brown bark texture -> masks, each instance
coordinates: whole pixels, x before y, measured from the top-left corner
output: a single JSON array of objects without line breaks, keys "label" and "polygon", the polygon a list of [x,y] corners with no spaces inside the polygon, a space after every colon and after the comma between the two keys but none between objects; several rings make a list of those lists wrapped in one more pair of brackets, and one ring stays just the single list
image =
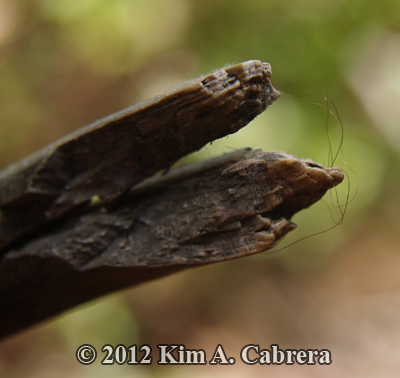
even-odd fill
[{"label": "brown bark texture", "polygon": [[169,167],[174,161],[210,141],[239,129],[280,96],[270,83],[271,70],[268,64],[256,60],[223,69],[188,83],[154,99],[105,118],[58,142],[0,174],[0,243],[2,250],[0,261],[0,337],[5,337],[87,301],[111,292],[192,267],[230,260],[265,251],[273,247],[296,226],[290,221],[293,214],[310,206],[344,179],[340,168],[326,168],[309,160],[301,160],[285,153],[242,150],[203,162],[181,167],[146,179],[161,169]]}]

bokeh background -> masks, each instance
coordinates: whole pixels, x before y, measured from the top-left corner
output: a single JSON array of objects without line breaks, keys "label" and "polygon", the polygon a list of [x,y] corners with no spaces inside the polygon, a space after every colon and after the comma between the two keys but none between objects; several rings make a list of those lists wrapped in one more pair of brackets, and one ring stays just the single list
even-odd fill
[{"label": "bokeh background", "polygon": [[[342,225],[320,235],[311,237],[275,254],[263,254],[190,271],[156,281],[101,299],[0,343],[0,376],[9,378],[170,377],[204,377],[210,374],[225,377],[397,377],[400,366],[400,235],[399,193],[400,140],[400,2],[396,0],[367,1],[359,0],[201,0],[0,0],[0,167],[6,166],[68,133],[103,116],[153,96],[173,85],[228,64],[256,58],[272,64],[274,86],[288,95],[320,94],[329,96],[338,109],[344,128],[343,153],[335,163],[349,172],[349,182],[342,184],[332,196],[345,204],[350,184],[350,202]],[[327,113],[323,96],[294,97],[283,96],[263,114],[238,133],[216,142],[185,159],[191,161],[246,147],[280,150],[328,164]],[[222,344],[227,354],[237,358],[235,366],[117,366],[100,366],[100,358],[91,366],[80,366],[74,357],[77,346],[88,342],[99,349],[105,344],[150,344],[153,348],[153,357],[157,359],[157,344],[185,344],[187,348],[205,349],[210,357],[217,344]],[[267,348],[276,343],[282,348],[330,349],[333,361],[330,366],[247,366],[238,360],[242,346],[251,343]],[[325,200],[293,217],[299,227],[280,246],[332,227],[340,217],[328,195]],[[341,134],[340,125],[331,115],[328,128],[333,151],[338,150]]]}]

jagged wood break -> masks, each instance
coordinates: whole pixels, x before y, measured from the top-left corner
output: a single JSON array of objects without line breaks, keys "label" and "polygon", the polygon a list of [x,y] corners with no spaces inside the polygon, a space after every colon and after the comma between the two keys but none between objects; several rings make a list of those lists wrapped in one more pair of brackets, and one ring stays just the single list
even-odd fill
[{"label": "jagged wood break", "polygon": [[164,177],[155,177],[139,185],[114,204],[89,208],[86,214],[73,217],[62,226],[42,237],[6,254],[0,262],[0,337],[8,335],[81,303],[113,291],[194,266],[204,265],[241,257],[267,250],[277,244],[295,226],[290,220],[294,213],[311,205],[320,199],[326,191],[343,181],[343,172],[338,168],[327,168],[308,160],[300,160],[286,153],[243,150],[204,162],[176,169]]},{"label": "jagged wood break", "polygon": [[94,196],[104,201],[119,197],[131,187],[160,170],[169,167],[178,159],[214,140],[235,132],[244,126],[281,95],[270,83],[271,69],[269,64],[253,60],[222,69],[203,77],[191,81],[157,97],[108,116],[60,140],[21,162],[17,163],[0,173],[0,250],[5,251],[8,245],[31,239],[31,233],[55,220],[76,212]]},{"label": "jagged wood break", "polygon": [[[320,199],[326,191],[342,181],[343,173],[337,168],[325,168],[311,161],[302,161],[288,154],[245,150],[205,162],[173,170],[165,176],[149,177],[158,171],[168,167],[178,159],[213,140],[237,131],[278,98],[280,93],[271,85],[269,64],[250,60],[189,82],[155,98],[104,118],[53,144],[34,155],[0,173],[0,337],[4,337],[84,302],[116,290],[188,268],[241,257],[266,250],[277,244],[285,234],[296,226],[290,221],[294,213],[309,206]],[[88,206],[94,196],[101,201]]]}]

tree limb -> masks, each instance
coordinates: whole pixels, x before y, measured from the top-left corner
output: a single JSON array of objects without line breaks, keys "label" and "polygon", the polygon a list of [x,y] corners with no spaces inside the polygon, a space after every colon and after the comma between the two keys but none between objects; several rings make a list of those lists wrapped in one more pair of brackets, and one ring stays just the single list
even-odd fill
[{"label": "tree limb", "polygon": [[0,252],[13,242],[20,242],[24,236],[53,221],[77,211],[95,196],[103,200],[117,198],[136,184],[160,170],[169,167],[180,158],[199,149],[209,142],[235,132],[244,126],[280,96],[280,92],[275,89],[270,82],[271,68],[269,64],[254,60],[228,67],[181,85],[164,94],[111,115],[93,123],[62,139],[0,173]]},{"label": "tree limb", "polygon": [[166,176],[156,177],[136,187],[121,199],[107,206],[90,206],[85,214],[71,218],[66,223],[18,249],[9,251],[0,262],[0,337],[8,335],[79,304],[110,292],[188,268],[237,258],[271,249],[288,232],[296,227],[290,220],[295,212],[308,207],[322,197],[326,191],[343,181],[343,174],[339,168],[325,168],[311,161],[302,161],[284,153],[266,153],[259,150],[242,150],[210,161],[177,169]]},{"label": "tree limb", "polygon": [[260,113],[281,95],[270,83],[271,70],[268,63],[250,61],[219,70],[214,73],[189,82],[155,98],[104,118],[64,138],[32,156],[0,172],[0,339],[89,300],[114,291],[188,268],[237,258],[264,251],[273,247],[295,226],[290,220],[294,213],[311,205],[344,179],[339,168],[325,168],[311,161],[301,160],[287,154],[245,150],[200,163],[172,170],[167,174],[150,177],[160,170],[168,167],[178,159],[211,141],[238,130]]}]

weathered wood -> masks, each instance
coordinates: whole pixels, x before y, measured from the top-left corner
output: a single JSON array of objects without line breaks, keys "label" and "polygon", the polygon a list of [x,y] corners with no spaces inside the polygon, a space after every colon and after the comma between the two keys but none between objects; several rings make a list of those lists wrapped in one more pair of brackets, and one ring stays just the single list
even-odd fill
[{"label": "weathered wood", "polygon": [[294,213],[311,205],[322,197],[327,190],[343,181],[343,172],[337,168],[325,168],[311,161],[298,159],[285,153],[242,150],[210,161],[173,170],[165,176],[154,177],[137,186],[116,202],[88,207],[85,214],[73,216],[61,226],[16,249],[7,252],[0,261],[0,337],[4,337],[86,301],[116,290],[194,266],[199,266],[241,257],[267,250],[277,244],[287,232],[296,228],[290,220]]},{"label": "weathered wood", "polygon": [[270,249],[296,226],[290,221],[294,213],[309,206],[320,199],[326,191],[344,180],[339,168],[325,168],[311,161],[301,161],[287,154],[245,150],[205,162],[173,170],[165,176],[157,176],[141,182],[163,168],[167,168],[181,157],[200,148],[206,143],[238,130],[260,113],[281,95],[270,83],[271,70],[268,63],[250,60],[189,82],[153,99],[104,118],[53,144],[32,156],[0,173],[0,337],[5,337],[77,305],[105,294],[188,268],[238,258]]},{"label": "weathered wood", "polygon": [[238,130],[259,114],[281,95],[270,83],[271,69],[269,64],[254,60],[221,69],[209,75],[191,81],[153,99],[128,108],[98,121],[64,138],[21,162],[13,165],[0,173],[0,250],[4,252],[11,243],[20,243],[30,238],[29,234],[56,220],[77,211],[95,196],[103,201],[116,198],[124,193],[132,186],[162,169],[167,168],[180,158],[200,148],[209,142]]}]

